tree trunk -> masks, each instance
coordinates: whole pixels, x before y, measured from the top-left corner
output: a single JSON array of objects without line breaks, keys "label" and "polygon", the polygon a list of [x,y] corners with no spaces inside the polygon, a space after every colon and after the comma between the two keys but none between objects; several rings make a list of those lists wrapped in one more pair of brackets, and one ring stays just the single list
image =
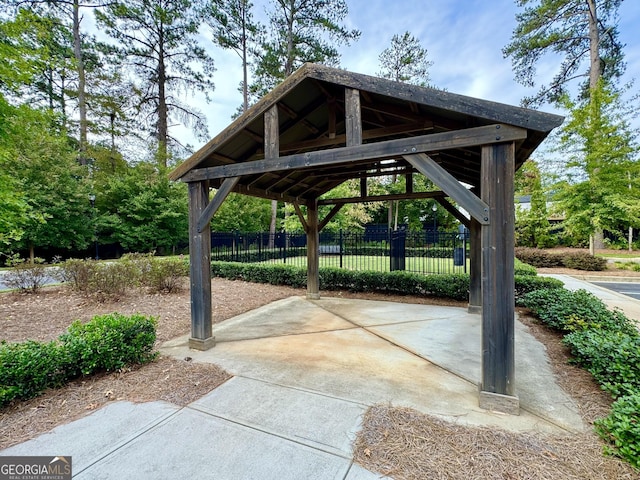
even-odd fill
[{"label": "tree trunk", "polygon": [[29,244],[29,251],[30,263],[33,264],[35,259],[35,247],[33,243]]},{"label": "tree trunk", "polygon": [[87,144],[87,119],[85,91],[85,72],[80,33],[79,0],[74,0],[73,7],[73,31],[74,53],[78,77],[78,105],[80,121],[79,156],[79,163],[86,166],[87,160],[86,150]]},{"label": "tree trunk", "polygon": [[242,4],[242,57],[243,79],[243,113],[248,110],[248,73],[247,46],[246,18],[247,10],[247,5],[246,0],[244,0]]},{"label": "tree trunk", "polygon": [[168,148],[168,111],[166,101],[166,69],[164,61],[164,42],[162,25],[160,25],[159,39],[158,52],[159,50],[158,63],[158,116],[157,129],[158,151],[158,162],[161,167],[167,168]]},{"label": "tree trunk", "polygon": [[[599,51],[599,40],[598,21],[596,7],[596,0],[587,0],[589,12],[588,16],[589,30],[590,56],[590,62],[589,83],[590,91],[593,92],[597,87],[601,74],[601,63]],[[594,231],[593,237],[590,242],[590,246],[591,254],[594,254],[596,250],[604,248],[604,237],[602,229],[598,228]],[[599,175],[599,169],[595,169],[593,175]]]}]

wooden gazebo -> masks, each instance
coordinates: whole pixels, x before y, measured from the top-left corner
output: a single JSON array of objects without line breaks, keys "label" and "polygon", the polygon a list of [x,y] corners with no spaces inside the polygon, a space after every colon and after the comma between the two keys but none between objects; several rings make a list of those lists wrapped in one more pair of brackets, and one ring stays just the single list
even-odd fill
[{"label": "wooden gazebo", "polygon": [[[293,203],[307,234],[308,256],[307,297],[319,299],[319,232],[344,204],[370,201],[433,198],[471,229],[469,309],[482,314],[482,382],[480,386],[480,406],[510,413],[519,411],[514,382],[514,173],[563,118],[558,116],[312,64],[306,64],[172,172],[171,179],[188,182],[189,198],[191,305],[192,322],[190,347],[203,350],[214,346],[212,331],[210,255],[210,219],[230,192]],[[406,192],[387,196],[368,196],[367,178],[389,175],[406,175]],[[360,197],[320,200],[322,195],[348,179],[360,179]],[[412,175],[424,174],[440,189],[436,192],[413,192]],[[318,219],[319,205],[334,205],[327,217]],[[470,214],[470,221],[448,201],[453,200]],[[209,202],[211,187],[218,190]],[[306,219],[299,206],[306,205]]]}]

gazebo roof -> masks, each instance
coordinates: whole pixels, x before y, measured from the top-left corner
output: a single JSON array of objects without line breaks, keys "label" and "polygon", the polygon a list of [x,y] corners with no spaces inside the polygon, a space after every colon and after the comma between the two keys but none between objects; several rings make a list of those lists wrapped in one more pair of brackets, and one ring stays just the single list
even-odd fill
[{"label": "gazebo roof", "polygon": [[[342,163],[334,161],[327,165],[312,164],[307,168],[302,160],[307,153],[344,148],[346,144],[345,89],[359,90],[363,145],[398,139],[425,138],[429,135],[492,126],[498,135],[502,126],[511,126],[526,130],[526,138],[517,140],[515,158],[517,169],[554,128],[562,123],[564,117],[451,93],[431,88],[421,87],[314,64],[306,64],[283,82],[171,173],[171,180],[195,181],[208,177],[206,172],[215,170],[218,174],[211,176],[211,187],[219,187],[224,179],[214,167],[247,163],[265,159],[265,113],[277,104],[279,151],[280,157],[296,159],[296,168],[255,170],[250,169],[240,177],[232,191],[265,198],[304,203],[325,193],[348,179],[411,173],[415,168],[395,150],[386,155],[379,152],[372,158],[350,159]],[[475,186],[480,184],[481,146],[455,147],[455,142],[440,150],[431,152],[430,156],[457,180]]]}]

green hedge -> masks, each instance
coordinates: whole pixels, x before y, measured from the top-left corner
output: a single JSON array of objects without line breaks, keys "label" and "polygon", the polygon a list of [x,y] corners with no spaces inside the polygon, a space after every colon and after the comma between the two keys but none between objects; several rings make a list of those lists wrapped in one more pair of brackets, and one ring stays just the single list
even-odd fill
[{"label": "green hedge", "polygon": [[524,247],[519,247],[514,250],[516,258],[525,263],[539,268],[550,267],[564,267],[589,271],[599,271],[606,270],[607,264],[606,258],[596,257],[585,252],[570,252],[554,253],[539,249]]},{"label": "green hedge", "polygon": [[[425,295],[462,300],[468,299],[469,283],[469,276],[465,274],[424,275],[402,271],[387,272],[365,271],[354,271],[336,268],[321,268],[319,272],[321,290],[330,290],[371,291],[377,292],[410,295]],[[277,285],[286,285],[298,288],[306,287],[306,268],[279,264],[248,264],[225,262],[211,262],[212,276],[258,283],[267,283]],[[515,277],[515,288],[516,298],[539,288],[557,289],[562,287],[562,282],[552,278],[532,276],[530,266],[523,266]]]},{"label": "green hedge", "polygon": [[595,422],[596,431],[608,444],[604,451],[623,458],[636,467],[640,466],[640,333],[634,323],[618,310],[611,311],[597,298],[584,290],[573,291],[544,289],[527,293],[520,300],[520,304],[530,308],[535,315],[551,327],[567,334],[562,341],[569,347],[575,363],[579,364],[591,373],[605,391],[609,392],[616,400],[609,415]]},{"label": "green hedge", "polygon": [[81,374],[87,375],[102,370],[111,371],[121,369],[129,365],[145,363],[155,359],[157,354],[152,351],[156,337],[155,331],[156,323],[155,318],[139,315],[125,316],[115,313],[95,317],[87,323],[74,322],[65,334],[61,335],[58,340],[46,343],[29,340],[21,343],[0,342],[0,406],[4,406],[15,399],[27,399],[38,395],[46,389],[58,387]]}]

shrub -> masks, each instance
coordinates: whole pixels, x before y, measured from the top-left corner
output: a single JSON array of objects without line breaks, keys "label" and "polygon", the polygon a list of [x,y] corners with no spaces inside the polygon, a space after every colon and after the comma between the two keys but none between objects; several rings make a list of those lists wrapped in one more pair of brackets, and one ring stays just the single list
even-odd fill
[{"label": "shrub", "polygon": [[39,394],[47,388],[60,386],[68,379],[68,372],[69,358],[67,353],[58,342],[43,343],[30,340],[22,343],[0,343],[0,406],[8,403],[14,399],[24,399],[33,397]]},{"label": "shrub", "polygon": [[94,276],[99,264],[95,261],[90,259],[85,260],[77,259],[70,259],[58,264],[55,275],[57,279],[70,285],[73,290],[81,292],[85,292],[89,291],[91,282],[94,282]]},{"label": "shrub", "polygon": [[152,351],[156,337],[155,329],[156,325],[156,319],[138,314],[127,316],[115,313],[93,317],[91,321],[85,324],[77,321],[72,324],[66,333],[59,337],[69,354],[77,373],[88,374],[100,370],[114,371],[119,370],[131,364],[139,364],[148,363],[158,355]]},{"label": "shrub", "polygon": [[534,276],[529,274],[524,275],[516,273],[515,278],[515,298],[517,304],[522,304],[520,300],[524,295],[537,290],[548,290],[552,291],[554,290],[563,289],[563,282],[557,279],[549,277]]},{"label": "shrub", "polygon": [[524,263],[516,258],[515,257],[514,267],[514,271],[515,275],[526,276],[536,276],[537,272],[535,268],[531,265]]},{"label": "shrub", "polygon": [[563,264],[568,268],[589,271],[599,271],[606,270],[607,266],[607,261],[603,258],[594,256],[584,252],[570,252],[562,255]]},{"label": "shrub", "polygon": [[601,385],[603,389],[617,397],[640,392],[640,335],[637,330],[632,333],[608,330],[585,330],[564,336],[563,342],[570,347],[572,353],[576,358],[575,362],[588,370]]},{"label": "shrub", "polygon": [[606,453],[618,456],[626,460],[636,468],[640,468],[640,392],[635,392],[634,394],[619,398],[612,406],[612,410],[608,416],[595,422],[595,427],[598,434],[610,444],[605,449]]},{"label": "shrub", "polygon": [[99,263],[89,284],[88,293],[96,294],[100,297],[116,299],[125,295],[127,290],[140,284],[140,276],[134,264],[123,262],[110,262],[108,263]]},{"label": "shrub", "polygon": [[36,293],[45,283],[47,274],[43,259],[38,257],[34,258],[33,262],[22,259],[16,254],[10,257],[7,261],[7,265],[12,268],[5,274],[3,279],[5,284],[12,289],[18,289],[22,292],[27,292]]},{"label": "shrub", "polygon": [[171,293],[179,290],[181,279],[189,274],[189,270],[188,266],[183,260],[176,258],[160,259],[154,258],[150,263],[150,268],[143,282],[150,287],[152,291]]},{"label": "shrub", "polygon": [[130,268],[132,275],[132,284],[144,284],[151,271],[153,262],[156,260],[153,253],[126,253],[118,261],[118,263],[126,265]]},{"label": "shrub", "polygon": [[585,290],[570,291],[563,288],[559,289],[555,288],[551,289],[546,288],[532,291],[524,295],[519,299],[518,304],[528,308],[539,318],[548,325],[563,332],[583,331],[589,329],[622,331],[628,333],[636,331],[632,323],[621,311],[610,311],[601,300]]},{"label": "shrub", "polygon": [[515,257],[522,262],[537,268],[554,267],[560,267],[564,266],[562,256],[557,254],[552,254],[540,249],[523,247],[515,248]]}]

